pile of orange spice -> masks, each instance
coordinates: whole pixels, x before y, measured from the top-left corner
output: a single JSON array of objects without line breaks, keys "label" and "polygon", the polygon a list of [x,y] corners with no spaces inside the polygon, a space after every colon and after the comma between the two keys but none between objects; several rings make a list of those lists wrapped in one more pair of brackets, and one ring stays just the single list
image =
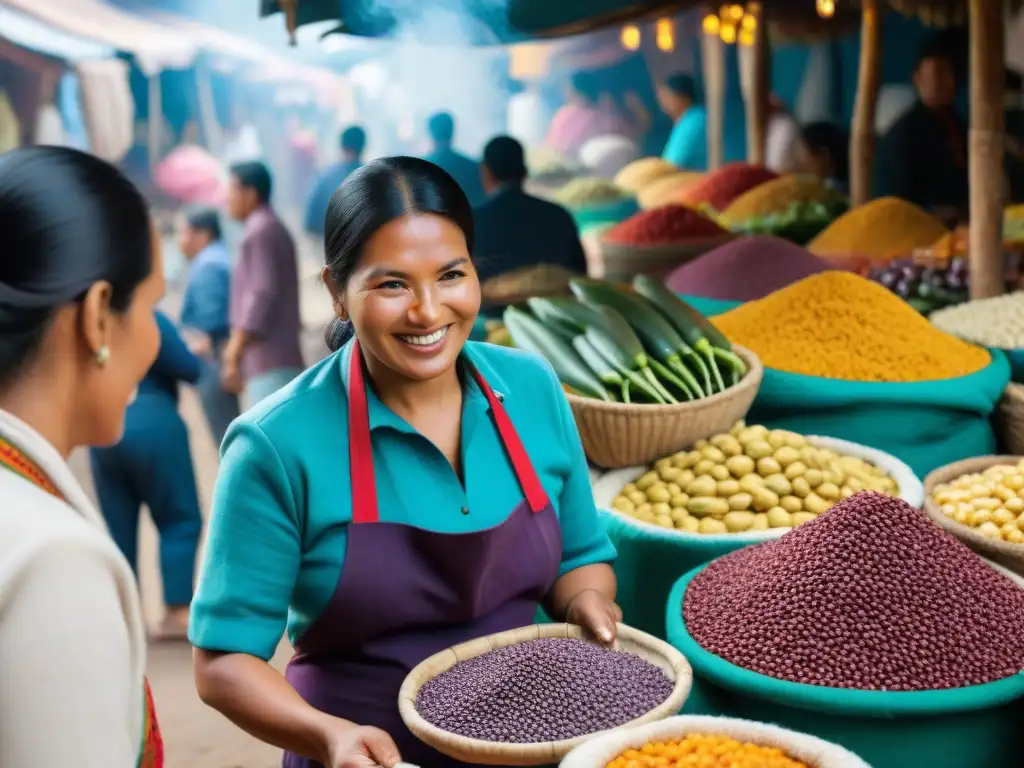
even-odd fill
[{"label": "pile of orange spice", "polygon": [[638,749],[629,749],[607,764],[606,768],[810,768],[806,764],[790,758],[779,748],[762,746],[748,742],[741,742],[730,737],[717,735],[691,734],[678,741],[649,743]]}]

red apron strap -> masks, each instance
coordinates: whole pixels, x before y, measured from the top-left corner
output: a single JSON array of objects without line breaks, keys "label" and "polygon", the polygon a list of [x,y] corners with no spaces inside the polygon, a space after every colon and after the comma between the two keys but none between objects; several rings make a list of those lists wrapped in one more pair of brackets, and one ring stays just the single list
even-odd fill
[{"label": "red apron strap", "polygon": [[507,451],[525,497],[534,513],[539,513],[549,506],[550,502],[533,465],[517,432],[500,400],[477,369],[471,364],[470,368],[475,379],[489,402],[499,434]]},{"label": "red apron strap", "polygon": [[349,416],[350,472],[352,491],[353,523],[379,522],[379,514],[368,412],[368,404],[359,343],[356,339],[352,345],[350,362],[348,396]]}]

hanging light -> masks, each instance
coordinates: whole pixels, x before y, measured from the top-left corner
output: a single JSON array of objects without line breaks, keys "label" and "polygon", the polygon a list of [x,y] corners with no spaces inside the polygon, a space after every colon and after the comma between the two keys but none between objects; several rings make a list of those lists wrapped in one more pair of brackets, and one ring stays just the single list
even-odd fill
[{"label": "hanging light", "polygon": [[745,12],[743,6],[738,4],[735,4],[730,7],[729,12],[729,18],[734,22],[739,22],[743,17]]},{"label": "hanging light", "polygon": [[703,20],[703,30],[706,35],[717,36],[721,25],[719,16],[712,14],[707,14]]},{"label": "hanging light", "polygon": [[736,42],[737,36],[737,31],[735,26],[731,24],[726,24],[721,27],[719,35],[722,41],[727,44],[732,44]]},{"label": "hanging light", "polygon": [[832,18],[835,13],[835,0],[816,0],[816,10],[819,16],[820,17],[825,19]]},{"label": "hanging light", "polygon": [[626,50],[634,51],[639,49],[641,41],[641,33],[639,27],[635,25],[627,25],[622,28],[621,37],[621,43]]},{"label": "hanging light", "polygon": [[748,13],[743,18],[741,22],[741,31],[753,32],[757,27],[757,16],[750,13]]},{"label": "hanging light", "polygon": [[754,31],[745,28],[740,30],[738,37],[738,41],[740,45],[748,47],[753,46],[755,38]]},{"label": "hanging light", "polygon": [[675,33],[673,19],[665,18],[657,20],[656,27],[656,43],[659,50],[666,52],[672,52],[675,47]]}]

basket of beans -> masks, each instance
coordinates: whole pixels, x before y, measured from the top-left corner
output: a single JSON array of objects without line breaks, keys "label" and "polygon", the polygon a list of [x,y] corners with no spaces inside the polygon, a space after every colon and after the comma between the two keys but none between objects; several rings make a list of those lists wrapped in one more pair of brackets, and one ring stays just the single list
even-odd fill
[{"label": "basket of beans", "polygon": [[739,421],[731,428],[644,467],[640,466],[606,472],[593,485],[595,500],[618,554],[615,564],[620,602],[626,623],[664,638],[664,605],[679,574],[742,547],[780,537],[793,528],[817,518],[842,499],[867,488],[899,496],[916,508],[924,501],[922,483],[904,463],[884,452],[833,438],[803,435]]},{"label": "basket of beans", "polygon": [[543,624],[503,632],[452,647],[425,660],[409,673],[399,693],[399,709],[406,726],[423,742],[451,758],[478,765],[522,766],[555,764],[572,749],[597,733],[659,720],[679,713],[689,692],[693,675],[685,658],[665,642],[620,624],[615,647],[608,649],[586,640],[580,627],[567,624]]},{"label": "basket of beans", "polygon": [[1024,458],[1017,456],[987,456],[956,462],[933,471],[925,479],[925,510],[929,517],[975,551],[997,562],[1018,574],[1024,575]]},{"label": "basket of beans", "polygon": [[600,240],[600,253],[604,278],[611,280],[627,281],[639,273],[656,277],[663,277],[680,265],[686,263],[732,239],[733,235],[715,222],[690,208],[673,204],[639,212],[602,233]]},{"label": "basket of beans", "polygon": [[668,638],[687,658],[694,668],[694,700],[706,703],[701,714],[718,714],[772,722],[822,736],[853,751],[875,768],[992,768],[1017,764],[1024,742],[1018,710],[1024,692],[1024,580],[979,556],[903,500],[866,490],[840,502],[824,514],[775,540],[738,550],[684,575],[673,588],[667,607]]},{"label": "basket of beans", "polygon": [[863,760],[847,750],[816,737],[766,724],[731,718],[700,716],[677,716],[659,722],[623,730],[592,739],[573,750],[562,762],[559,768],[689,768],[694,765],[709,768],[871,768]]}]

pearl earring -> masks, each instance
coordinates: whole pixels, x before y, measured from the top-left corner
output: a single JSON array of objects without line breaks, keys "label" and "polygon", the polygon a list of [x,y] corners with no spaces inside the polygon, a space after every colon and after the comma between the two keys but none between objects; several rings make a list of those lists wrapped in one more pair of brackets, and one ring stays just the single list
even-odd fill
[{"label": "pearl earring", "polygon": [[96,356],[96,362],[101,367],[105,366],[110,361],[110,348],[105,344],[98,349]]}]

